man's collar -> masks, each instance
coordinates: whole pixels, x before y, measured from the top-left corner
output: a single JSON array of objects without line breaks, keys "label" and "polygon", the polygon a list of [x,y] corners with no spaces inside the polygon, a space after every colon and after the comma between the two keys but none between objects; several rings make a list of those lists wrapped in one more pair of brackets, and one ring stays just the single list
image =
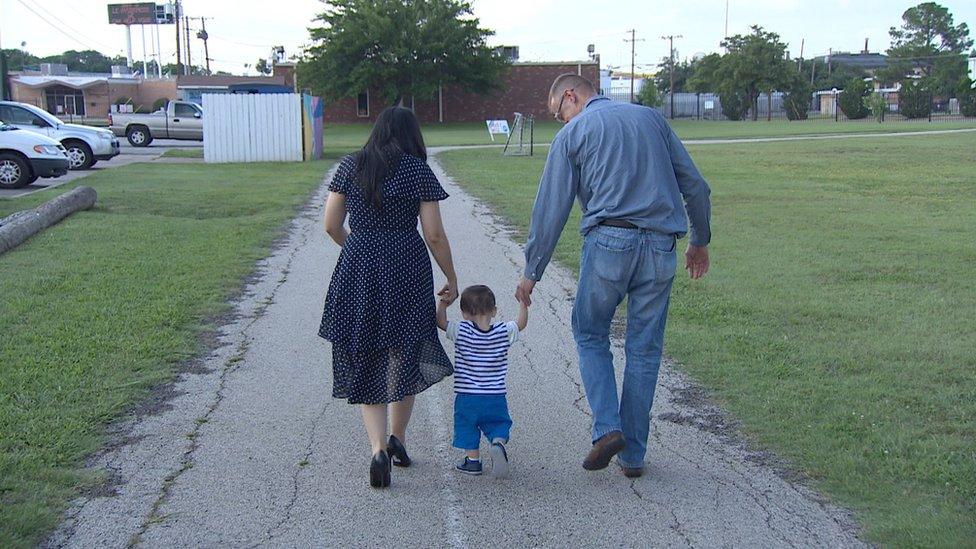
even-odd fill
[{"label": "man's collar", "polygon": [[589,98],[584,106],[584,110],[588,107],[594,102],[600,100],[609,100],[609,98],[605,96],[599,95],[595,95],[590,98]]}]

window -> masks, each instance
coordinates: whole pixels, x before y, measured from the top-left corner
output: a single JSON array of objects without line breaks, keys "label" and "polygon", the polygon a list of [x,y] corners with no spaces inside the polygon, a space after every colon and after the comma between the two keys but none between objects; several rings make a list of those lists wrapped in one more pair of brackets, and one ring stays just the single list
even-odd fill
[{"label": "window", "polygon": [[357,116],[362,117],[369,117],[369,96],[368,90],[357,95]]},{"label": "window", "polygon": [[0,119],[6,123],[12,125],[34,126],[43,127],[49,127],[48,123],[38,116],[23,108],[9,105],[2,105],[0,108]]},{"label": "window", "polygon": [[86,112],[85,107],[84,95],[83,91],[65,86],[56,85],[45,88],[46,110],[54,115],[68,115],[85,116]]},{"label": "window", "polygon": [[176,104],[174,114],[175,117],[181,117],[190,118],[194,117],[197,111],[192,105],[184,104]]}]

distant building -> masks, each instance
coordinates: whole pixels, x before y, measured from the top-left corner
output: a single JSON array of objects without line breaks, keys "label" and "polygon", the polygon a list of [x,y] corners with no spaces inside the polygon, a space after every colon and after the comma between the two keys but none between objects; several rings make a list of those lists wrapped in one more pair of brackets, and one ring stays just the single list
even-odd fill
[{"label": "distant building", "polygon": [[[517,62],[512,64],[505,75],[498,90],[483,95],[465,90],[457,86],[444,86],[430,98],[409,98],[405,101],[407,106],[413,107],[419,119],[424,123],[443,122],[482,122],[489,119],[512,119],[514,111],[543,120],[553,117],[548,110],[548,91],[554,79],[560,74],[573,73],[582,75],[598,86],[600,81],[599,62],[594,60],[581,61],[551,62]],[[370,90],[365,90],[356,97],[339,100],[325,105],[325,121],[333,123],[372,122],[382,110],[390,105],[380,94]]]},{"label": "distant building", "polygon": [[39,70],[12,73],[9,80],[12,100],[36,105],[57,116],[72,119],[76,117],[98,119],[107,117],[113,104],[127,98],[136,110],[147,111],[160,99],[177,99],[199,103],[203,93],[270,93],[295,92],[295,64],[283,63],[274,66],[272,75],[255,77],[195,75],[158,78],[145,78],[140,75],[133,75],[127,67],[113,67],[113,72],[104,74],[68,72],[66,65],[42,64]]},{"label": "distant building", "polygon": [[830,55],[817,57],[816,60],[825,64],[828,62],[834,66],[846,66],[859,68],[872,75],[879,69],[887,66],[887,56],[880,53],[870,53],[866,52],[854,53],[838,52]]}]

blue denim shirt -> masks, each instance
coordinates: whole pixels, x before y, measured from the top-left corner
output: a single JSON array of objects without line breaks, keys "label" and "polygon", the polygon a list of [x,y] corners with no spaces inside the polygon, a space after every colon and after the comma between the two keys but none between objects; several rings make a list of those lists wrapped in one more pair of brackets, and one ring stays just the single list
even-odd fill
[{"label": "blue denim shirt", "polygon": [[613,102],[602,96],[595,96],[588,101],[583,111],[562,128],[553,140],[541,179],[532,214],[528,240],[525,249],[526,260],[525,277],[540,281],[572,208],[573,199],[578,198],[582,211],[580,232],[584,235],[605,219],[626,220],[641,228],[682,237],[690,230],[690,243],[697,246],[706,246],[710,241],[710,189],[682,144],[660,113],[653,109],[627,103]]}]

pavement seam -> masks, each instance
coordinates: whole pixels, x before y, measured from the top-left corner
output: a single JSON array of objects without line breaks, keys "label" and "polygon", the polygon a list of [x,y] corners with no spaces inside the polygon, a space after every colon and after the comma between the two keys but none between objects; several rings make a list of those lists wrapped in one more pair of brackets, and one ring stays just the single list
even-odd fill
[{"label": "pavement seam", "polygon": [[265,539],[252,547],[256,547],[266,543],[270,543],[276,536],[281,528],[291,520],[291,514],[298,498],[301,473],[306,469],[315,451],[318,428],[330,407],[333,399],[325,399],[325,402],[317,415],[313,418],[308,439],[302,459],[296,465],[295,471],[292,477],[292,492],[288,500],[284,505],[284,512],[282,518],[268,529]]},{"label": "pavement seam", "polygon": [[[308,243],[310,227],[304,227],[293,218],[288,231],[289,239],[299,230],[300,241],[295,245],[291,245],[285,265],[281,269],[281,276],[264,299],[258,302],[258,306],[253,309],[248,321],[238,332],[239,339],[233,355],[226,360],[222,368],[213,400],[207,407],[203,415],[196,417],[192,431],[186,435],[190,443],[184,451],[180,461],[180,468],[164,477],[162,487],[147,516],[128,543],[129,547],[137,546],[151,527],[155,524],[165,521],[168,515],[160,513],[161,508],[169,499],[173,485],[186,472],[194,466],[194,454],[200,445],[200,435],[204,425],[207,424],[224,399],[228,377],[244,364],[252,337],[247,334],[251,329],[263,316],[274,300],[275,296],[287,280],[290,268],[297,254]],[[315,196],[328,181],[328,176],[319,186]]]}]

